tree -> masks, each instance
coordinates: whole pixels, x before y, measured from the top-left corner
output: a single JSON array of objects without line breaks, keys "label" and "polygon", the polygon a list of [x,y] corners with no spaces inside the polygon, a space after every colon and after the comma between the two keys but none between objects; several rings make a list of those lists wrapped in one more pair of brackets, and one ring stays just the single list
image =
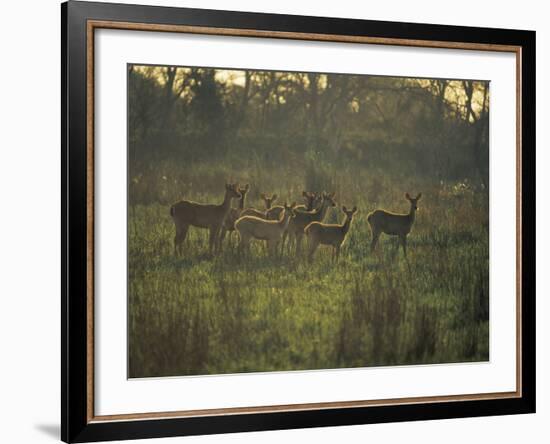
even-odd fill
[{"label": "tree", "polygon": [[192,96],[190,104],[190,110],[193,116],[194,127],[199,131],[203,143],[210,144],[215,151],[223,150],[221,145],[225,135],[225,112],[221,97],[215,77],[216,70],[207,68],[198,70],[194,73],[195,79],[192,85],[191,90]]}]

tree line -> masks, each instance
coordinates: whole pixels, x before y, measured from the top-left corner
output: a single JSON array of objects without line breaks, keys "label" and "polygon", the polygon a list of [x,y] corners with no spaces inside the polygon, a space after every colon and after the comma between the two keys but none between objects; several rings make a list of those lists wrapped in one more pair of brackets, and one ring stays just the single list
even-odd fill
[{"label": "tree line", "polygon": [[360,75],[242,70],[228,70],[194,67],[130,65],[128,69],[128,112],[130,160],[133,169],[163,161],[202,162],[253,157],[264,165],[279,163],[303,167],[307,159],[313,156],[336,165],[351,162],[358,165],[397,173],[424,174],[439,180],[471,178],[484,186],[488,185],[489,127],[489,83],[485,81],[391,77]]}]

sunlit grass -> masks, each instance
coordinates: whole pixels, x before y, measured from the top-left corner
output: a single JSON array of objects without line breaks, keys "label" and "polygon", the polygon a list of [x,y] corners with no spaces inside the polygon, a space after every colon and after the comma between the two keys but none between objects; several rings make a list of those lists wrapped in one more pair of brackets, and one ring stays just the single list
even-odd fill
[{"label": "sunlit grass", "polygon": [[[296,172],[285,169],[262,175],[251,167],[235,172],[229,165],[215,168],[200,180],[200,174],[206,172],[199,166],[190,171],[165,170],[157,176],[138,179],[148,183],[149,203],[132,205],[129,215],[129,377],[136,377],[224,373],[479,361],[489,358],[488,200],[486,191],[429,183],[410,178],[392,182],[386,177],[367,171],[343,171],[326,177],[314,170],[303,180]],[[169,215],[169,203],[183,195],[198,201],[220,202],[224,176],[252,184],[249,206],[259,206],[258,194],[263,191],[276,192],[283,198],[296,200],[308,181],[333,186],[340,204],[357,205],[359,210],[337,265],[331,262],[330,249],[320,247],[312,265],[302,257],[285,254],[281,257],[270,257],[261,243],[253,243],[250,257],[242,259],[236,254],[237,234],[233,233],[221,254],[213,258],[208,255],[207,231],[191,227],[182,258],[174,258],[172,247],[174,228]],[[406,212],[409,208],[403,196],[404,191],[424,193],[415,225],[409,237],[408,264],[393,238],[382,237],[377,254],[369,253],[370,231],[366,218],[368,212],[379,206],[396,211]],[[327,219],[341,221],[344,215],[336,208]]]}]

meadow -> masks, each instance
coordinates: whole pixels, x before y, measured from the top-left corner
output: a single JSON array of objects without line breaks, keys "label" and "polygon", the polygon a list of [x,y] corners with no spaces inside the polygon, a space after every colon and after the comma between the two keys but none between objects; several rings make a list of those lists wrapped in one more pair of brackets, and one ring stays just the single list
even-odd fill
[{"label": "meadow", "polygon": [[[129,378],[299,370],[484,361],[489,360],[489,205],[487,188],[462,180],[435,180],[428,174],[389,174],[378,168],[310,160],[306,165],[266,166],[253,158],[246,160],[240,158],[217,163],[197,161],[191,163],[161,162],[130,177],[128,223],[128,294]],[[208,230],[191,227],[181,258],[173,255],[174,224],[168,212],[171,204],[182,198],[221,204],[225,181],[251,184],[245,207],[264,208],[259,193],[278,193],[279,203],[299,201],[302,190],[335,192],[338,206],[330,211],[325,221],[343,221],[342,205],[359,209],[337,263],[332,262],[329,247],[320,247],[312,264],[302,255],[269,256],[262,241],[254,241],[250,256],[242,258],[237,253],[238,233],[227,235],[221,254],[208,255]],[[398,247],[397,239],[382,234],[375,254],[370,253],[371,232],[366,215],[378,207],[406,214],[410,208],[403,194],[423,192],[414,225],[408,239],[408,261]]]}]

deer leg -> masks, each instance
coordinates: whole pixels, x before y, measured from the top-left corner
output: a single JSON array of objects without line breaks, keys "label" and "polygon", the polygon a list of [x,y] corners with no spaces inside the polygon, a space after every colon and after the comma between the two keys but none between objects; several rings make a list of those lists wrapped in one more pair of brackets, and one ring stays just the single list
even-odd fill
[{"label": "deer leg", "polygon": [[282,256],[282,249],[280,246],[280,245],[282,241],[280,240],[274,242],[274,253],[277,258],[281,258]]},{"label": "deer leg", "polygon": [[268,255],[277,257],[276,256],[277,252],[277,242],[272,240],[268,240],[267,243],[267,245]]},{"label": "deer leg", "polygon": [[302,235],[297,233],[295,236],[296,244],[296,256],[298,256],[301,252],[301,247]]},{"label": "deer leg", "polygon": [[288,232],[285,232],[285,237],[287,253],[290,255],[291,253],[291,249],[292,239],[293,237],[291,232],[290,231],[286,231]]},{"label": "deer leg", "polygon": [[380,232],[377,232],[373,231],[373,236],[371,244],[371,252],[373,252],[374,251],[376,247],[380,236]]},{"label": "deer leg", "polygon": [[245,253],[245,249],[248,242],[248,240],[245,236],[240,233],[239,234],[239,238],[238,253],[239,257],[244,257]]},{"label": "deer leg", "polygon": [[[218,246],[218,251],[221,252],[222,250],[223,242],[227,233],[227,228],[223,227],[222,227],[219,233]],[[229,241],[227,242],[230,242],[230,238]]]},{"label": "deer leg", "polygon": [[176,227],[176,234],[174,240],[174,254],[176,257],[181,255],[182,253],[182,245],[186,238],[188,232],[189,226],[185,225],[181,227]]},{"label": "deer leg", "polygon": [[179,250],[180,256],[183,252],[183,243],[186,242],[189,244],[190,240],[187,236],[189,228],[189,225],[186,225],[183,229],[181,234],[181,238],[179,248]]},{"label": "deer leg", "polygon": [[244,257],[244,243],[242,239],[241,239],[238,245],[238,257],[240,258]]},{"label": "deer leg", "polygon": [[214,254],[215,252],[218,236],[219,231],[219,227],[215,226],[211,226],[209,230],[209,250],[210,254]]},{"label": "deer leg", "polygon": [[174,249],[174,256],[177,257],[178,255],[178,248],[180,240],[180,230],[176,224],[176,233],[174,237],[173,245]]},{"label": "deer leg", "polygon": [[285,241],[286,241],[288,235],[288,231],[286,229],[283,233],[281,243],[281,247],[280,249],[281,253],[281,257],[283,256],[284,250]]},{"label": "deer leg", "polygon": [[174,236],[173,247],[174,245],[173,253],[174,251],[174,256],[177,257],[178,255],[178,253],[179,237],[177,232],[176,235]]},{"label": "deer leg", "polygon": [[407,238],[406,236],[402,236],[401,239],[401,241],[405,258],[407,265],[407,266],[409,273],[411,272],[410,263],[409,263],[406,251],[407,251]]},{"label": "deer leg", "polygon": [[406,236],[401,236],[400,238],[404,254],[405,258],[407,258],[407,240]]},{"label": "deer leg", "polygon": [[310,262],[312,262],[313,261],[313,257],[317,248],[318,248],[319,243],[311,239],[309,246],[308,257]]},{"label": "deer leg", "polygon": [[391,242],[391,247],[390,256],[392,260],[398,255],[399,249],[402,243],[400,235],[398,238],[392,237],[390,238]]},{"label": "deer leg", "polygon": [[[215,248],[217,253],[220,253],[222,249],[222,239],[223,241],[222,235],[222,231],[225,231],[225,229],[222,224],[221,226],[219,226],[217,231],[216,234],[216,239]],[[223,235],[225,238],[225,233]]]},{"label": "deer leg", "polygon": [[239,232],[239,240],[237,248],[237,252],[239,259],[242,255],[243,247],[243,237]]}]

